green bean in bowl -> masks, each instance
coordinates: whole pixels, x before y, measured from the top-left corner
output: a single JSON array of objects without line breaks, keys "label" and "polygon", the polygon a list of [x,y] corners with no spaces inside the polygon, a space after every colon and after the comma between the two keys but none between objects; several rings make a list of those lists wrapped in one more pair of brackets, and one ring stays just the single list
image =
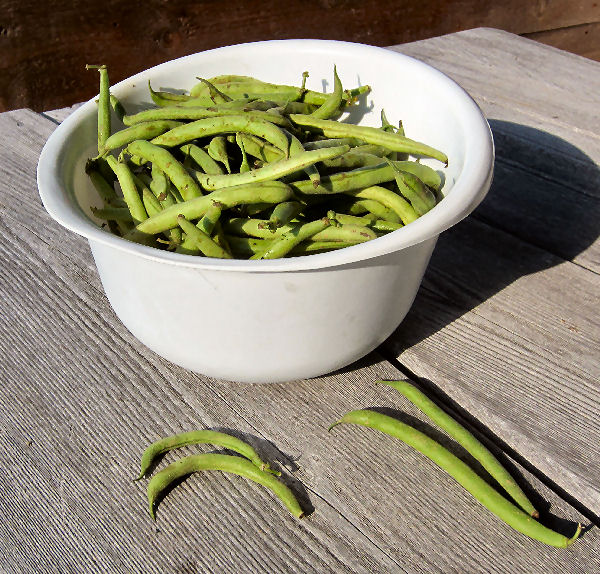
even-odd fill
[{"label": "green bean in bowl", "polygon": [[[227,74],[197,79],[188,93],[155,90],[148,80],[148,91],[154,106],[131,114],[111,92],[107,66],[87,66],[100,74],[100,93],[98,99],[98,154],[87,162],[86,170],[103,206],[91,208],[93,215],[119,237],[148,246],[182,254],[225,259],[273,259],[327,252],[367,242],[406,226],[435,207],[441,199],[441,177],[437,171],[419,160],[427,157],[447,166],[449,158],[441,151],[405,136],[402,122],[391,124],[382,109],[380,127],[356,125],[348,122],[348,111],[371,91],[369,85],[345,89],[334,66],[332,92],[324,93],[307,88],[308,71],[303,73],[298,86],[271,83],[251,76]],[[111,123],[111,106],[122,125],[118,130]]]}]

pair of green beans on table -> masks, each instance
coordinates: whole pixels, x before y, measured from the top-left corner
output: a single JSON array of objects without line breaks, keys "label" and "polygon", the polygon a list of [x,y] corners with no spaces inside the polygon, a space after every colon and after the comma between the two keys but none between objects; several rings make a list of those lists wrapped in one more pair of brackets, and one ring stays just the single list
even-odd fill
[{"label": "pair of green beans on table", "polygon": [[[409,155],[433,158],[447,165],[447,155],[425,144],[405,137],[401,122],[397,128],[389,123],[383,112],[381,128],[360,126],[338,121],[349,106],[371,90],[368,86],[345,91],[334,67],[334,90],[327,95],[305,88],[307,73],[303,74],[302,87],[278,85],[243,76],[224,75],[201,81],[187,94],[154,91],[149,84],[150,95],[156,107],[129,116],[111,91],[106,66],[89,66],[100,71],[100,95],[98,99],[98,155],[88,162],[86,169],[104,205],[91,211],[106,222],[112,232],[125,238],[158,248],[208,257],[265,259],[321,252],[366,242],[407,225],[433,208],[440,199],[441,178],[439,173],[421,162],[409,160]],[[113,132],[111,124],[111,106],[125,127]],[[258,222],[258,226],[241,227],[235,223],[242,218]],[[338,228],[338,232],[321,233],[328,228]]]},{"label": "pair of green beans on table", "polygon": [[281,473],[271,470],[268,464],[262,461],[252,446],[236,437],[223,432],[208,430],[197,430],[174,435],[154,442],[145,450],[142,456],[140,473],[136,480],[143,478],[149,471],[153,463],[158,456],[174,449],[193,444],[213,444],[236,452],[242,456],[208,453],[183,457],[157,473],[149,482],[147,492],[150,516],[155,519],[155,505],[158,497],[173,481],[198,471],[221,471],[235,474],[247,478],[268,488],[278,497],[295,517],[300,518],[305,514],[292,491],[277,478]]},{"label": "pair of green beans on table", "polygon": [[375,411],[365,409],[352,411],[330,426],[330,430],[339,424],[350,423],[372,428],[399,439],[428,457],[451,476],[489,510],[513,528],[529,537],[554,547],[569,547],[579,536],[582,528],[579,524],[573,536],[569,538],[546,527],[536,520],[539,514],[522,490],[493,454],[466,429],[453,419],[413,385],[406,381],[378,381],[396,389],[469,452],[501,486],[516,504],[507,499],[478,475],[466,464],[436,441],[414,428],[394,418]]}]

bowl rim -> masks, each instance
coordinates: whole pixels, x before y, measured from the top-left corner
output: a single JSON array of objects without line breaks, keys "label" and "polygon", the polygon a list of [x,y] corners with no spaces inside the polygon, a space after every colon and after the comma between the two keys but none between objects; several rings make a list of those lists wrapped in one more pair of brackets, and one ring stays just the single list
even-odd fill
[{"label": "bowl rim", "polygon": [[50,216],[67,229],[85,237],[91,242],[99,242],[129,253],[163,263],[194,268],[244,272],[274,272],[310,270],[351,264],[389,254],[435,237],[467,216],[485,197],[492,180],[494,159],[494,146],[491,130],[481,110],[469,94],[453,80],[431,65],[393,50],[357,43],[333,40],[305,39],[291,39],[242,43],[213,49],[181,57],[144,70],[112,86],[111,90],[117,92],[130,84],[146,80],[149,75],[163,71],[173,65],[209,58],[216,54],[234,54],[241,51],[253,50],[344,51],[345,55],[353,51],[363,53],[370,51],[372,58],[383,58],[419,67],[439,83],[453,99],[453,106],[460,114],[462,126],[469,137],[465,142],[464,165],[449,194],[438,205],[411,224],[372,240],[354,246],[323,253],[271,260],[214,259],[165,251],[128,241],[100,228],[69,200],[65,200],[65,193],[59,182],[59,165],[70,134],[82,119],[96,109],[95,97],[81,106],[66,118],[49,137],[40,155],[37,168],[38,191],[43,204]]}]

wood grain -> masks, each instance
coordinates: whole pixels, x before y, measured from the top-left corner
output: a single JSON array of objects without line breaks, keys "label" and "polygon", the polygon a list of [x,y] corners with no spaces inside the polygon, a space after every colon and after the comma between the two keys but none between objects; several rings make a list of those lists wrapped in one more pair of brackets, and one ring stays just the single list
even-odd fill
[{"label": "wood grain", "polygon": [[595,22],[524,34],[524,36],[533,40],[554,46],[573,53],[595,60],[600,61],[600,46],[598,38],[600,38],[600,21]]},{"label": "wood grain", "polygon": [[[33,168],[42,145],[56,124],[29,111],[0,115],[0,126],[14,144],[3,151],[0,226],[4,240],[0,245],[1,258],[6,264],[0,277],[0,368],[4,375],[0,393],[2,477],[0,511],[6,519],[0,526],[0,567],[9,572],[67,571],[222,572],[430,572],[477,571],[531,573],[531,559],[545,572],[579,572],[586,566],[600,564],[596,532],[589,533],[566,557],[505,527],[431,464],[390,440],[348,427],[329,435],[325,427],[348,409],[373,406],[391,408],[447,444],[448,440],[419,420],[418,413],[387,388],[373,385],[375,379],[398,377],[400,373],[375,355],[334,375],[288,385],[238,385],[194,375],[163,360],[137,342],[116,319],[100,287],[85,241],[52,223],[37,200]],[[291,486],[314,512],[301,523],[292,518],[268,493],[238,478],[214,474],[192,477],[169,494],[159,507],[156,527],[147,518],[143,483],[132,483],[143,447],[159,436],[204,427],[230,429],[251,442],[263,457],[280,465]],[[580,515],[523,469],[506,459],[523,485],[532,490],[548,524],[569,534]],[[510,568],[504,549],[511,546]],[[172,452],[161,464],[177,458]]]},{"label": "wood grain", "polygon": [[599,21],[599,10],[596,0],[510,1],[503,2],[467,0],[376,1],[324,0],[310,3],[294,0],[283,3],[269,0],[256,4],[235,0],[228,2],[226,10],[219,1],[185,2],[181,0],[150,0],[142,6],[121,0],[108,0],[100,4],[83,2],[71,3],[0,0],[0,76],[7,79],[0,83],[0,110],[28,107],[40,111],[62,107],[91,98],[97,93],[97,81],[84,69],[85,63],[108,63],[113,83],[142,70],[177,57],[220,46],[259,40],[294,38],[320,38],[345,40],[383,46],[402,43],[481,26],[490,26],[518,33],[531,33]]}]

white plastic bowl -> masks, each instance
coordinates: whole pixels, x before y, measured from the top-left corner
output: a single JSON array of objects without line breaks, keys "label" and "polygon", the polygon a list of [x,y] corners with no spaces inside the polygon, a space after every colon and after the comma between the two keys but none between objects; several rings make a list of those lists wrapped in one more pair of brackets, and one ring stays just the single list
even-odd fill
[{"label": "white plastic bowl", "polygon": [[330,90],[334,63],[345,87],[369,84],[368,110],[359,123],[378,126],[382,107],[391,123],[402,120],[408,136],[444,151],[450,159],[447,169],[434,160],[425,162],[444,173],[443,199],[435,208],[410,225],[378,239],[333,252],[285,259],[257,261],[217,260],[177,254],[128,242],[101,229],[89,210],[91,205],[100,206],[95,192],[83,170],[86,159],[94,155],[97,138],[97,110],[93,99],[78,109],[57,128],[44,147],[38,165],[38,189],[45,208],[57,222],[88,239],[108,300],[123,323],[140,341],[165,358],[188,369],[220,379],[252,383],[289,381],[321,375],[349,364],[370,352],[386,339],[402,321],[413,302],[439,234],[468,215],[485,196],[491,182],[494,152],[490,128],[476,104],[458,85],[437,70],[414,59],[388,50],[354,43],[314,40],[282,40],[236,45],[195,54],[154,67],[110,88],[130,113],[152,104],[146,87],[150,78],[154,89],[190,89],[198,76],[209,77],[226,73],[249,75],[271,82],[298,85],[303,71],[310,71],[308,88]]}]

